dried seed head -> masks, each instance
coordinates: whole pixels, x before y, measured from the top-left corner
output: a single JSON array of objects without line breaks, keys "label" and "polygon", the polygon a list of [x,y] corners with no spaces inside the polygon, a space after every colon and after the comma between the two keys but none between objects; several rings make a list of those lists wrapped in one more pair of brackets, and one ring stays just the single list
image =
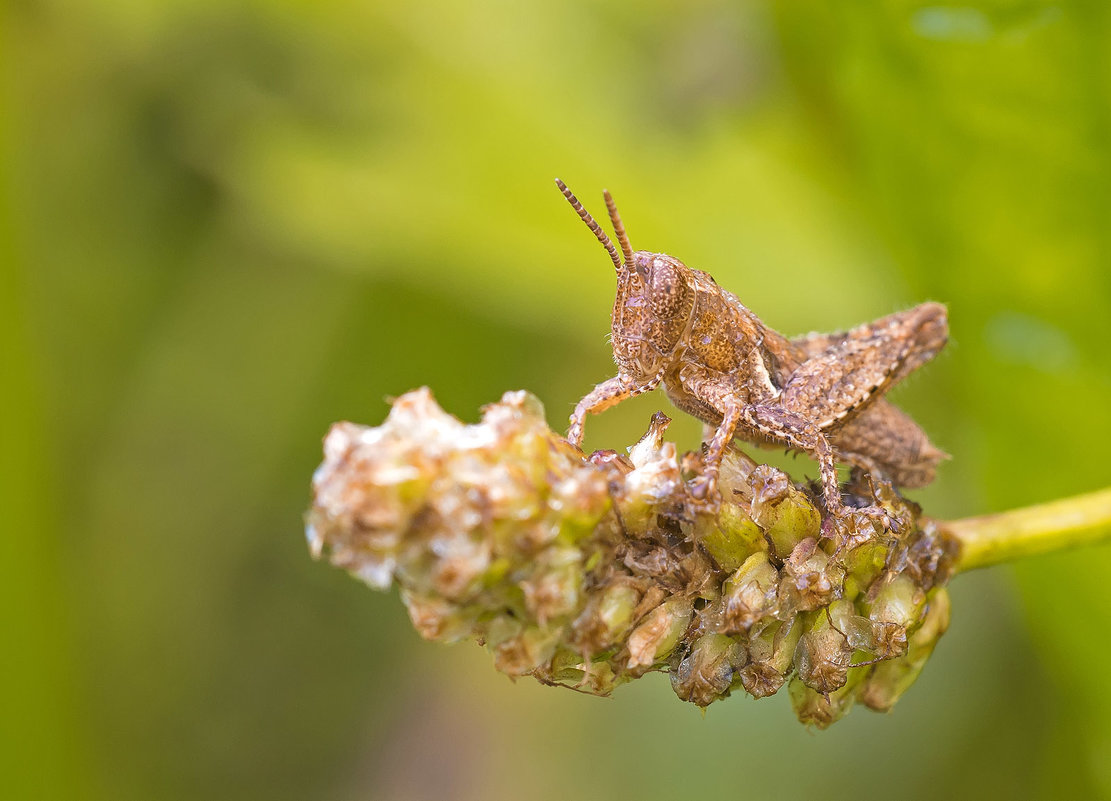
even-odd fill
[{"label": "dried seed head", "polygon": [[627,457],[609,450],[587,458],[547,427],[539,401],[518,391],[485,408],[481,422],[467,426],[442,411],[425,389],[398,397],[385,423],[375,429],[339,422],[325,438],[325,459],[313,478],[314,503],[306,518],[310,551],[380,589],[397,582],[415,628],[426,639],[449,641],[471,638],[486,645],[500,671],[603,696],[650,670],[668,670],[678,696],[704,707],[740,687],[757,698],[773,694],[789,679],[796,712],[803,721],[824,727],[847,712],[857,697],[873,709],[888,709],[915,678],[948,622],[948,598],[941,588],[952,565],[953,547],[932,525],[919,526],[918,510],[889,487],[854,474],[846,495],[885,510],[892,523],[844,526],[832,537],[821,537],[822,519],[807,490],[775,468],[756,464],[734,449],[727,450],[720,475],[721,505],[712,511],[692,502],[682,467],[698,467],[698,454],[678,458],[674,445],[662,439],[669,420],[659,414]]}]

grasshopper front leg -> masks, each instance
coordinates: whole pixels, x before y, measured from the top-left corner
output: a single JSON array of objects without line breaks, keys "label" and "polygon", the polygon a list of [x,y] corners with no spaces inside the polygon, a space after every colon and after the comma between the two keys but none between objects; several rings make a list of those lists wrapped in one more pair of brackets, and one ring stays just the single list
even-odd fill
[{"label": "grasshopper front leg", "polygon": [[[707,443],[702,472],[692,483],[692,493],[695,498],[710,503],[714,502],[717,490],[716,485],[722,459],[726,448],[734,437],[746,406],[740,399],[742,395],[731,379],[723,377],[709,377],[697,370],[688,368],[682,374],[683,388],[693,401],[716,412],[721,419]],[[673,401],[682,408],[688,405],[682,397],[672,397]],[[706,420],[700,409],[690,407],[689,411]]]},{"label": "grasshopper front leg", "polygon": [[660,373],[648,381],[639,383],[628,375],[620,374],[599,384],[590,392],[580,400],[571,416],[567,439],[571,444],[581,448],[584,432],[585,417],[589,414],[595,414],[612,407],[625,400],[655,389],[662,380],[664,374]]}]

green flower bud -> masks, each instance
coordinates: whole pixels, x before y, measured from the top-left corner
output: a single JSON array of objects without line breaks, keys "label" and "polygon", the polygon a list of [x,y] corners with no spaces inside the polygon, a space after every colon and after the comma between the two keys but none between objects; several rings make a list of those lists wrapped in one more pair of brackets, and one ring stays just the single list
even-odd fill
[{"label": "green flower bud", "polygon": [[531,626],[522,629],[519,633],[500,641],[493,649],[496,669],[512,677],[524,676],[532,673],[549,661],[554,654],[562,632],[558,628],[552,629],[535,626]]},{"label": "green flower bud", "polygon": [[789,690],[792,705],[800,722],[823,729],[828,727],[848,713],[856,698],[858,686],[867,672],[867,667],[859,667],[849,670],[844,684],[834,691],[825,694],[807,685],[797,676],[791,679]]},{"label": "green flower bud", "polygon": [[603,473],[589,473],[579,472],[553,484],[547,500],[547,505],[551,513],[559,522],[557,536],[561,543],[574,544],[591,534],[600,519],[611,506],[608,483]]},{"label": "green flower bud", "polygon": [[401,595],[402,601],[406,606],[412,623],[418,634],[425,639],[446,642],[456,642],[466,638],[471,634],[477,616],[474,610],[466,607],[461,607],[444,599],[435,597],[423,597],[403,588]]},{"label": "green flower bud", "polygon": [[801,635],[803,626],[800,619],[794,618],[784,622],[775,621],[752,636],[748,643],[748,661],[738,673],[737,678],[746,691],[755,698],[767,697],[779,691],[792,667],[793,655]]},{"label": "green flower bud", "polygon": [[863,651],[869,654],[875,654],[877,646],[877,640],[875,624],[867,618],[856,613],[856,609],[850,601],[842,599],[831,604],[828,608],[834,627],[845,636],[848,646],[855,651]]},{"label": "green flower bud", "polygon": [[921,623],[926,595],[910,576],[904,573],[881,585],[874,597],[867,605],[868,617],[872,622],[876,644],[872,652],[882,659],[899,657],[906,653],[908,633],[912,631]]},{"label": "green flower bud", "polygon": [[575,685],[575,689],[595,695],[610,695],[615,688],[629,681],[629,677],[618,673],[610,662],[602,661],[588,663],[582,679]]},{"label": "green flower bud", "polygon": [[882,574],[886,566],[888,547],[886,543],[881,541],[871,541],[849,550],[843,558],[846,574],[844,581],[843,598],[854,599],[862,593]]},{"label": "green flower bud", "polygon": [[762,528],[777,557],[784,560],[800,542],[810,538],[818,538],[821,526],[821,516],[804,492],[795,487],[786,474],[770,465],[760,465],[753,470],[749,478],[752,493],[751,510],[752,519]]},{"label": "green flower bud", "polygon": [[622,636],[629,630],[641,593],[634,587],[627,583],[615,583],[609,587],[601,594],[598,609],[598,618],[610,642],[615,641]]},{"label": "green flower bud", "polygon": [[569,614],[578,608],[582,578],[582,556],[580,550],[573,548],[551,548],[546,551],[529,578],[518,582],[525,596],[526,607],[530,615],[543,625],[554,618]]},{"label": "green flower bud", "polygon": [[740,568],[726,581],[723,590],[720,630],[724,633],[748,632],[755,624],[774,616],[776,609],[779,574],[765,552],[757,552],[749,557]]},{"label": "green flower bud", "polygon": [[672,667],[671,682],[673,690],[681,700],[689,701],[703,708],[728,695],[735,672],[745,662],[746,654],[744,647],[730,637],[720,634],[706,634],[695,640],[687,654]]},{"label": "green flower bud", "polygon": [[580,652],[588,654],[598,653],[612,646],[625,636],[631,627],[636,609],[641,597],[641,592],[630,580],[616,580],[600,591],[592,594],[585,608],[573,625],[572,642]]},{"label": "green flower bud", "polygon": [[544,683],[562,685],[588,694],[605,696],[610,694],[618,686],[626,682],[628,678],[617,673],[611,663],[603,660],[585,661],[577,654],[564,650],[558,652],[552,659],[551,668],[546,670],[543,666],[531,674]]},{"label": "green flower bud", "polygon": [[738,504],[724,500],[715,517],[708,515],[700,515],[699,525],[689,527],[692,532],[690,536],[700,542],[719,567],[726,570],[735,570],[751,555],[766,548],[763,531]]},{"label": "green flower bud", "polygon": [[404,585],[428,594],[435,594],[461,603],[472,599],[482,587],[492,560],[491,543],[473,532],[449,530],[434,535],[424,542],[412,541],[411,546],[400,549],[395,574]]},{"label": "green flower bud", "polygon": [[947,591],[943,588],[937,588],[929,594],[924,616],[921,625],[910,637],[906,654],[899,658],[881,662],[872,667],[871,672],[859,693],[859,700],[871,709],[878,711],[889,711],[902,694],[914,683],[937,643],[948,627],[950,616],[950,603]]},{"label": "green flower bud", "polygon": [[831,693],[845,685],[853,651],[845,635],[830,624],[829,616],[823,609],[804,616],[804,631],[795,650],[794,660],[798,678],[807,686],[824,695]]},{"label": "green flower bud", "polygon": [[909,575],[900,573],[882,585],[867,605],[869,618],[875,622],[890,622],[909,628],[916,624],[922,612],[926,596]]}]

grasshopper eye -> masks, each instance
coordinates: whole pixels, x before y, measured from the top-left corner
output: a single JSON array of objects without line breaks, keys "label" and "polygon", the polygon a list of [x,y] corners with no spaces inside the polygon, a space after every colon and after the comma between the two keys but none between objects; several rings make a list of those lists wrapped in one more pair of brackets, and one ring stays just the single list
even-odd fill
[{"label": "grasshopper eye", "polygon": [[689,305],[689,290],[681,270],[669,261],[657,260],[653,266],[651,282],[653,305],[654,312],[659,316],[665,318],[672,318],[682,315]]}]

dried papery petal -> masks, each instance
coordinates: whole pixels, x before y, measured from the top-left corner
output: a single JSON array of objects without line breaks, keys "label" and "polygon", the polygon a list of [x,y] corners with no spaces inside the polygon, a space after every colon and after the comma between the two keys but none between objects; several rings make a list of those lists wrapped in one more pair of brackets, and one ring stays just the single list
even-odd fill
[{"label": "dried papery petal", "polygon": [[773,694],[797,671],[790,694],[800,719],[824,727],[847,712],[858,693],[867,706],[886,710],[913,681],[948,620],[948,597],[938,588],[948,577],[956,550],[938,528],[918,525],[918,510],[888,485],[854,471],[846,502],[884,512],[853,513],[824,527],[809,493],[776,468],[756,464],[735,448],[727,448],[719,477],[720,503],[693,503],[680,470],[701,470],[699,453],[678,458],[674,445],[662,439],[669,420],[660,414],[627,456],[604,450],[587,457],[547,427],[539,401],[524,392],[507,393],[500,402],[484,407],[481,423],[466,426],[440,409],[426,389],[398,397],[385,423],[375,429],[341,422],[330,430],[313,484],[314,500],[305,523],[310,550],[378,589],[397,583],[415,629],[426,639],[449,641],[471,638],[487,646],[499,671],[602,696],[650,671],[667,670],[677,695],[703,707],[741,688],[757,698]]},{"label": "dried papery petal", "polygon": [[647,671],[657,664],[668,658],[689,625],[693,611],[691,600],[684,598],[674,598],[665,602],[649,613],[641,623],[636,626],[629,637],[628,644],[629,656],[626,668],[630,673],[637,675]]},{"label": "dried papery petal", "polygon": [[620,515],[627,530],[639,530],[651,526],[657,515],[672,509],[682,502],[684,491],[674,443],[663,441],[663,435],[672,420],[660,413],[653,416],[649,430],[630,450],[629,458],[635,468],[624,477],[624,488],[618,500]]},{"label": "dried papery petal", "polygon": [[796,612],[812,610],[825,606],[840,595],[844,571],[841,565],[830,560],[829,556],[820,549],[815,539],[807,538],[798,543],[784,563],[779,592],[779,604],[781,609]]},{"label": "dried papery petal", "polygon": [[891,622],[873,622],[871,633],[872,646],[863,650],[868,650],[871,654],[880,659],[892,659],[900,657],[907,653],[908,643],[907,627]]},{"label": "dried papery petal", "polygon": [[752,500],[751,475],[759,466],[755,461],[732,445],[726,448],[719,470],[718,487],[724,501],[750,505]]},{"label": "dried papery petal", "polygon": [[926,521],[917,536],[903,541],[906,554],[906,571],[910,574],[921,589],[926,590],[945,585],[951,575],[958,555],[956,542],[943,534],[933,521]]}]

